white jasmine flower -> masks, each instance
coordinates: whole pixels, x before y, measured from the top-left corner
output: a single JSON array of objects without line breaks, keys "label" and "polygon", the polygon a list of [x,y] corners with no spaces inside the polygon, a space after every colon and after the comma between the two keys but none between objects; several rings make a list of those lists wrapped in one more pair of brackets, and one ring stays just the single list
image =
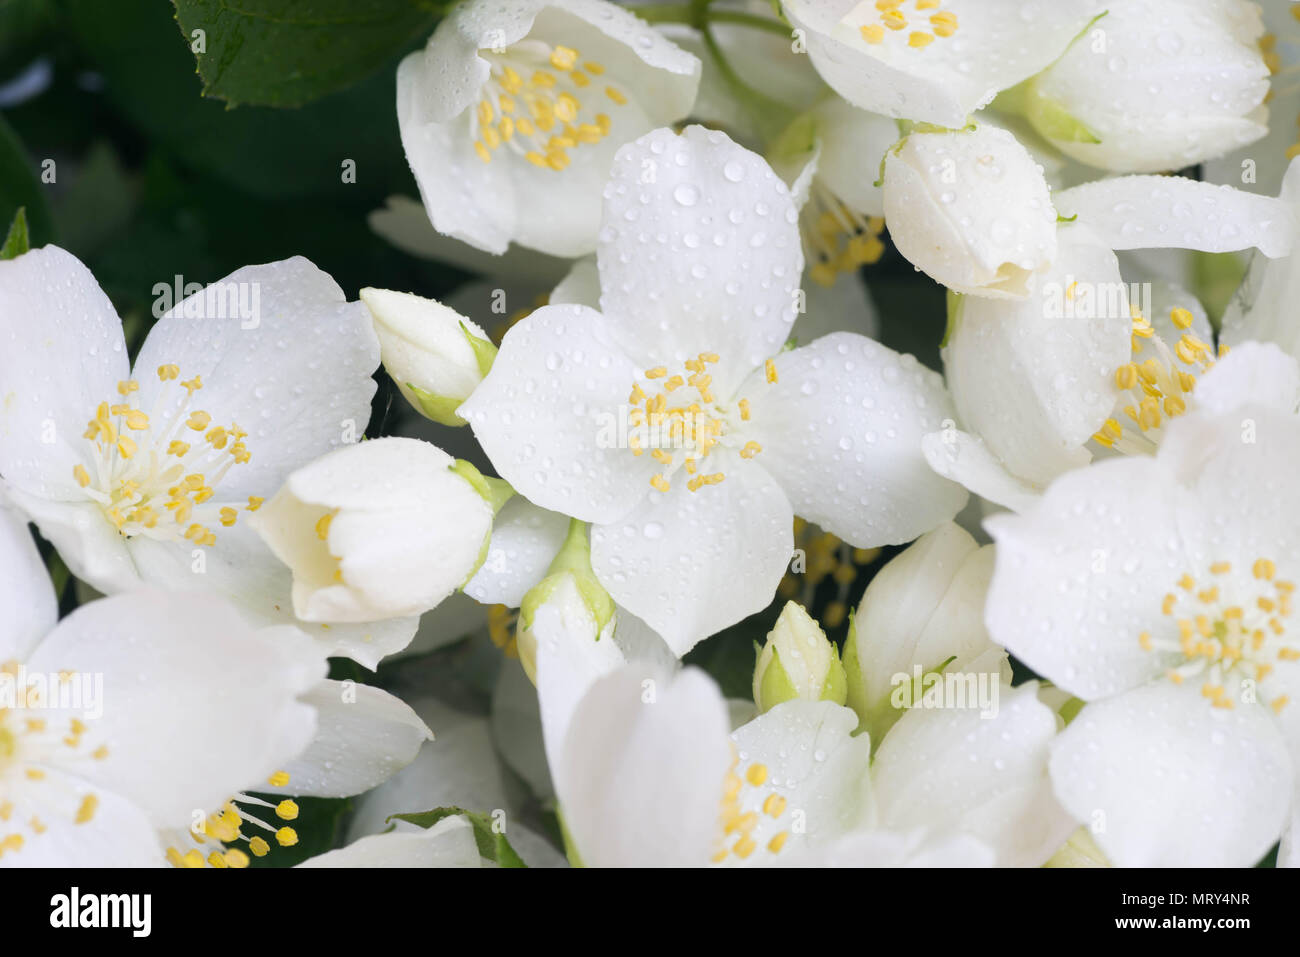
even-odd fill
[{"label": "white jasmine flower", "polygon": [[1095,450],[1150,452],[1158,442],[1162,425],[1194,405],[1193,389],[1215,360],[1215,351],[1192,310],[1179,306],[1153,317],[1137,312],[1112,250],[1169,246],[1219,252],[1256,245],[1265,256],[1286,256],[1294,240],[1295,221],[1291,210],[1280,200],[1174,177],[1130,176],[1092,183],[1057,193],[1054,202],[1072,220],[1059,226],[1057,263],[1032,282],[1030,296],[1017,304],[964,296],[950,303],[949,330],[944,349],[945,373],[964,433],[954,428],[924,438],[924,449],[932,466],[994,502],[1021,509],[1056,476],[1089,463]]},{"label": "white jasmine flower", "polygon": [[620,152],[606,196],[605,226],[598,254],[601,313],[576,304],[542,307],[511,329],[489,374],[461,409],[500,474],[537,505],[591,522],[592,566],[615,601],[649,623],[677,652],[768,603],[791,553],[791,515],[796,511],[858,546],[907,541],[949,517],[963,504],[960,490],[930,477],[919,450],[919,437],[950,414],[936,375],[866,338],[840,332],[789,352],[780,351],[792,325],[802,265],[794,207],[787,189],[763,161],[718,133],[691,126],[682,136],[658,130]]},{"label": "white jasmine flower", "polygon": [[1264,29],[1258,4],[1244,0],[1120,0],[1106,5],[1106,15],[1075,41],[1067,52],[1027,83],[1025,111],[1039,133],[1072,159],[1117,172],[1157,172],[1188,167],[1260,139],[1267,131],[1268,108],[1262,104],[1269,88],[1269,72],[1260,43]]},{"label": "white jasmine flower", "polygon": [[986,615],[991,634],[1031,668],[1087,703],[1052,747],[1051,772],[1057,796],[1076,819],[1087,822],[1105,855],[1119,866],[1252,866],[1292,821],[1297,730],[1294,698],[1300,689],[1300,652],[1291,636],[1294,581],[1300,572],[1300,544],[1286,511],[1296,499],[1285,492],[1300,462],[1300,421],[1294,413],[1300,374],[1292,363],[1288,402],[1280,407],[1259,402],[1189,415],[1174,421],[1155,455],[1115,460],[1064,475],[1025,514],[996,516],[986,522],[998,548]]},{"label": "white jasmine flower", "polygon": [[693,668],[674,677],[643,662],[628,664],[592,681],[565,726],[547,721],[546,658],[541,661],[543,717],[560,809],[578,859],[589,866],[818,864],[899,865],[915,855],[932,864],[973,866],[1044,861],[1073,825],[1053,809],[1045,774],[1046,747],[1057,726],[1050,710],[1036,700],[1034,686],[1016,689],[998,721],[981,722],[978,712],[913,712],[897,725],[897,748],[886,741],[873,770],[868,735],[851,736],[857,716],[832,702],[787,701],[727,735],[727,709],[715,685]]},{"label": "white jasmine flower", "polygon": [[430,609],[468,580],[478,565],[491,528],[493,507],[476,486],[484,481],[471,466],[461,464],[429,442],[391,436],[339,449],[290,474],[282,487],[252,519],[253,528],[292,571],[294,612],[306,621],[366,622],[419,614]]},{"label": "white jasmine flower", "polygon": [[0,509],[0,585],[7,609],[33,604],[49,631],[37,636],[27,621],[5,618],[0,631],[0,866],[158,866],[164,862],[157,828],[186,825],[195,809],[214,807],[235,790],[267,776],[308,745],[316,731],[315,710],[300,699],[325,675],[325,661],[316,644],[290,627],[256,632],[215,595],[140,591],[91,602],[55,625],[53,593],[47,577],[34,593],[14,590],[39,579],[41,568],[23,521]]},{"label": "white jasmine flower", "polygon": [[912,133],[884,154],[884,210],[891,237],[901,253],[918,268],[956,292],[993,298],[1025,299],[1031,292],[1030,278],[1051,266],[1057,250],[1057,218],[1041,168],[1010,132],[981,124],[970,130]]},{"label": "white jasmine flower", "polygon": [[807,46],[812,63],[828,84],[850,103],[873,112],[955,128],[966,124],[967,116],[987,104],[1000,92],[1041,71],[1055,60],[1105,6],[1093,0],[904,0],[882,3],[875,0],[784,0],[781,6]]},{"label": "white jasmine flower", "polygon": [[[32,518],[79,579],[108,594],[146,583],[182,589],[209,589],[222,593],[258,623],[292,623],[289,574],[248,528],[248,518],[298,466],[360,437],[368,420],[379,349],[364,306],[347,302],[337,284],[303,258],[244,268],[178,304],[154,324],[131,369],[119,319],[87,268],[61,248],[45,247],[0,264],[0,325],[10,344],[0,357],[0,469],[10,500]],[[370,664],[408,642],[416,627],[413,618],[360,627],[302,626],[331,650]]]},{"label": "white jasmine flower", "polygon": [[397,75],[397,107],[404,148],[434,228],[492,253],[503,253],[511,241],[559,256],[583,255],[594,248],[600,221],[599,187],[606,180],[616,149],[652,129],[682,119],[689,112],[699,81],[700,62],[623,8],[603,0],[472,0],[456,7],[439,25],[425,49],[404,58]]}]

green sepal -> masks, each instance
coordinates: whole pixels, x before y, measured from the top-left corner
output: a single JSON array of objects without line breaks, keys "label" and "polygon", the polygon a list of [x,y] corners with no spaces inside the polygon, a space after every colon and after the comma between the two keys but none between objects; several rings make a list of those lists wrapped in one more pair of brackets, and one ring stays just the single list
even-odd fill
[{"label": "green sepal", "polygon": [[463,426],[467,424],[465,420],[456,415],[456,409],[466,400],[459,398],[437,396],[408,382],[404,386],[415,399],[419,410],[425,417],[444,425],[453,426]]},{"label": "green sepal", "polygon": [[1048,97],[1035,88],[1030,90],[1024,101],[1025,114],[1038,132],[1051,141],[1093,144],[1101,144],[1101,138],[1081,121],[1070,113],[1060,102]]},{"label": "green sepal", "polygon": [[467,341],[474,352],[480,375],[487,376],[494,362],[499,349],[491,341],[476,336],[471,333],[465,323],[461,322],[459,326]]}]

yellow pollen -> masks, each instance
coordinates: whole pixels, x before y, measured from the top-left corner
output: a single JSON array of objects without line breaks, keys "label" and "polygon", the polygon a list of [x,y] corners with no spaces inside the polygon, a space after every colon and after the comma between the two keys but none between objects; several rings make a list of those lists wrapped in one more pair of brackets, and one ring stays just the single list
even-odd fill
[{"label": "yellow pollen", "polygon": [[766,765],[759,763],[750,766],[746,772],[745,778],[753,787],[761,786],[766,780],[768,772]]},{"label": "yellow pollen", "polygon": [[327,513],[320,518],[315,524],[315,532],[318,539],[322,541],[327,540],[329,530],[333,517],[333,513]]},{"label": "yellow pollen", "polygon": [[278,843],[283,847],[289,847],[298,843],[298,836],[295,830],[291,827],[285,826],[277,830],[275,836]]},{"label": "yellow pollen", "polygon": [[83,799],[76,813],[75,820],[75,824],[84,824],[90,822],[93,818],[98,807],[98,799],[96,795],[92,794],[88,794]]},{"label": "yellow pollen", "polygon": [[871,24],[860,26],[860,33],[864,41],[870,44],[880,44],[883,40],[885,35],[883,27],[877,24]]},{"label": "yellow pollen", "polygon": [[290,775],[284,771],[277,771],[268,778],[267,782],[271,787],[282,788],[286,786],[290,783]]},{"label": "yellow pollen", "polygon": [[923,48],[933,42],[934,36],[928,33],[918,31],[910,33],[908,45],[914,48]]},{"label": "yellow pollen", "polygon": [[778,373],[775,363],[771,358],[765,361],[765,373],[767,382],[773,384],[778,383]]}]

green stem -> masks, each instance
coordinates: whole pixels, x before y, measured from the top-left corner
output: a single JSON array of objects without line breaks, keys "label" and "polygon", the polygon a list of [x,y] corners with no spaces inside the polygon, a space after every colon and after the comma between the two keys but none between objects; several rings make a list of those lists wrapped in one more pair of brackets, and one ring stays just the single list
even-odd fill
[{"label": "green stem", "polygon": [[708,18],[711,22],[726,23],[732,23],[766,31],[787,38],[791,38],[791,30],[788,25],[777,20],[741,11],[714,10],[709,12]]}]

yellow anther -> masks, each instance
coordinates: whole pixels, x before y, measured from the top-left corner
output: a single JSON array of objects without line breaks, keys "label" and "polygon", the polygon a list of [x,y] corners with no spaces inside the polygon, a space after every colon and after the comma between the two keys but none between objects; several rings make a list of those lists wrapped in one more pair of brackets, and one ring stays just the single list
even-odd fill
[{"label": "yellow anther", "polygon": [[157,373],[160,381],[168,381],[177,379],[180,373],[179,366],[174,364],[165,364],[158,367]]},{"label": "yellow anther", "polygon": [[869,44],[879,44],[883,41],[885,33],[883,27],[877,24],[865,25],[860,27],[860,33],[863,40]]},{"label": "yellow anther", "polygon": [[741,449],[740,454],[742,458],[750,459],[762,451],[762,447],[757,441],[750,441]]},{"label": "yellow anther", "polygon": [[319,540],[323,541],[327,540],[329,530],[333,517],[333,513],[328,513],[320,517],[315,524],[315,531]]},{"label": "yellow anther", "polygon": [[210,414],[204,411],[197,411],[190,414],[186,422],[187,426],[192,430],[200,432],[204,431],[211,422],[211,418]]},{"label": "yellow anther", "polygon": [[298,836],[295,830],[291,827],[285,826],[277,830],[275,835],[276,839],[280,846],[285,847],[289,847],[298,843]]},{"label": "yellow anther", "polygon": [[473,147],[476,154],[483,163],[490,163],[491,159],[491,155],[486,145],[480,141],[475,141]]},{"label": "yellow anther", "polygon": [[880,20],[883,24],[890,29],[896,31],[900,31],[907,27],[907,19],[898,9],[891,9],[882,12]]},{"label": "yellow anther", "polygon": [[670,484],[662,474],[657,474],[650,479],[650,485],[657,490],[661,492],[668,492],[670,489]]},{"label": "yellow anther", "polygon": [[753,786],[761,786],[766,780],[768,772],[766,765],[757,763],[750,766],[746,772],[745,776],[747,781]]},{"label": "yellow anther", "polygon": [[299,813],[299,806],[292,799],[285,799],[278,804],[275,809],[276,816],[283,820],[290,821],[297,819]]},{"label": "yellow anther", "polygon": [[768,841],[767,848],[771,853],[779,853],[788,839],[789,835],[789,831],[782,831],[775,835]]},{"label": "yellow anther", "polygon": [[908,45],[913,48],[923,48],[933,42],[934,36],[928,33],[918,31],[914,31],[909,35]]},{"label": "yellow anther", "polygon": [[260,858],[266,856],[270,849],[269,843],[260,836],[255,836],[249,840],[249,850],[255,856]]},{"label": "yellow anther", "polygon": [[[931,16],[930,21],[935,33],[940,37],[949,37],[955,33],[958,27],[958,19],[956,14],[949,11],[942,11]],[[918,9],[925,9],[918,5]]]},{"label": "yellow anther", "polygon": [[263,503],[264,499],[262,497],[254,496],[249,496],[248,501],[247,510],[251,512],[257,511]]},{"label": "yellow anther", "polygon": [[778,382],[778,374],[776,364],[771,358],[765,361],[765,367],[766,381],[773,384]]},{"label": "yellow anther", "polygon": [[99,801],[97,796],[93,794],[87,794],[82,800],[75,816],[75,824],[84,824],[90,822],[93,818],[97,810]]},{"label": "yellow anther", "polygon": [[74,477],[80,487],[85,488],[90,484],[90,477],[84,465],[79,464],[75,466],[73,471]]},{"label": "yellow anther", "polygon": [[281,788],[287,786],[290,782],[290,775],[284,771],[277,771],[268,778],[267,782],[271,787]]},{"label": "yellow anther", "polygon": [[1270,560],[1260,558],[1254,564],[1252,569],[1255,579],[1272,580],[1276,572],[1276,565]]},{"label": "yellow anther", "polygon": [[786,798],[773,792],[767,796],[763,803],[762,808],[763,812],[770,817],[777,818],[784,812],[787,803]]}]

